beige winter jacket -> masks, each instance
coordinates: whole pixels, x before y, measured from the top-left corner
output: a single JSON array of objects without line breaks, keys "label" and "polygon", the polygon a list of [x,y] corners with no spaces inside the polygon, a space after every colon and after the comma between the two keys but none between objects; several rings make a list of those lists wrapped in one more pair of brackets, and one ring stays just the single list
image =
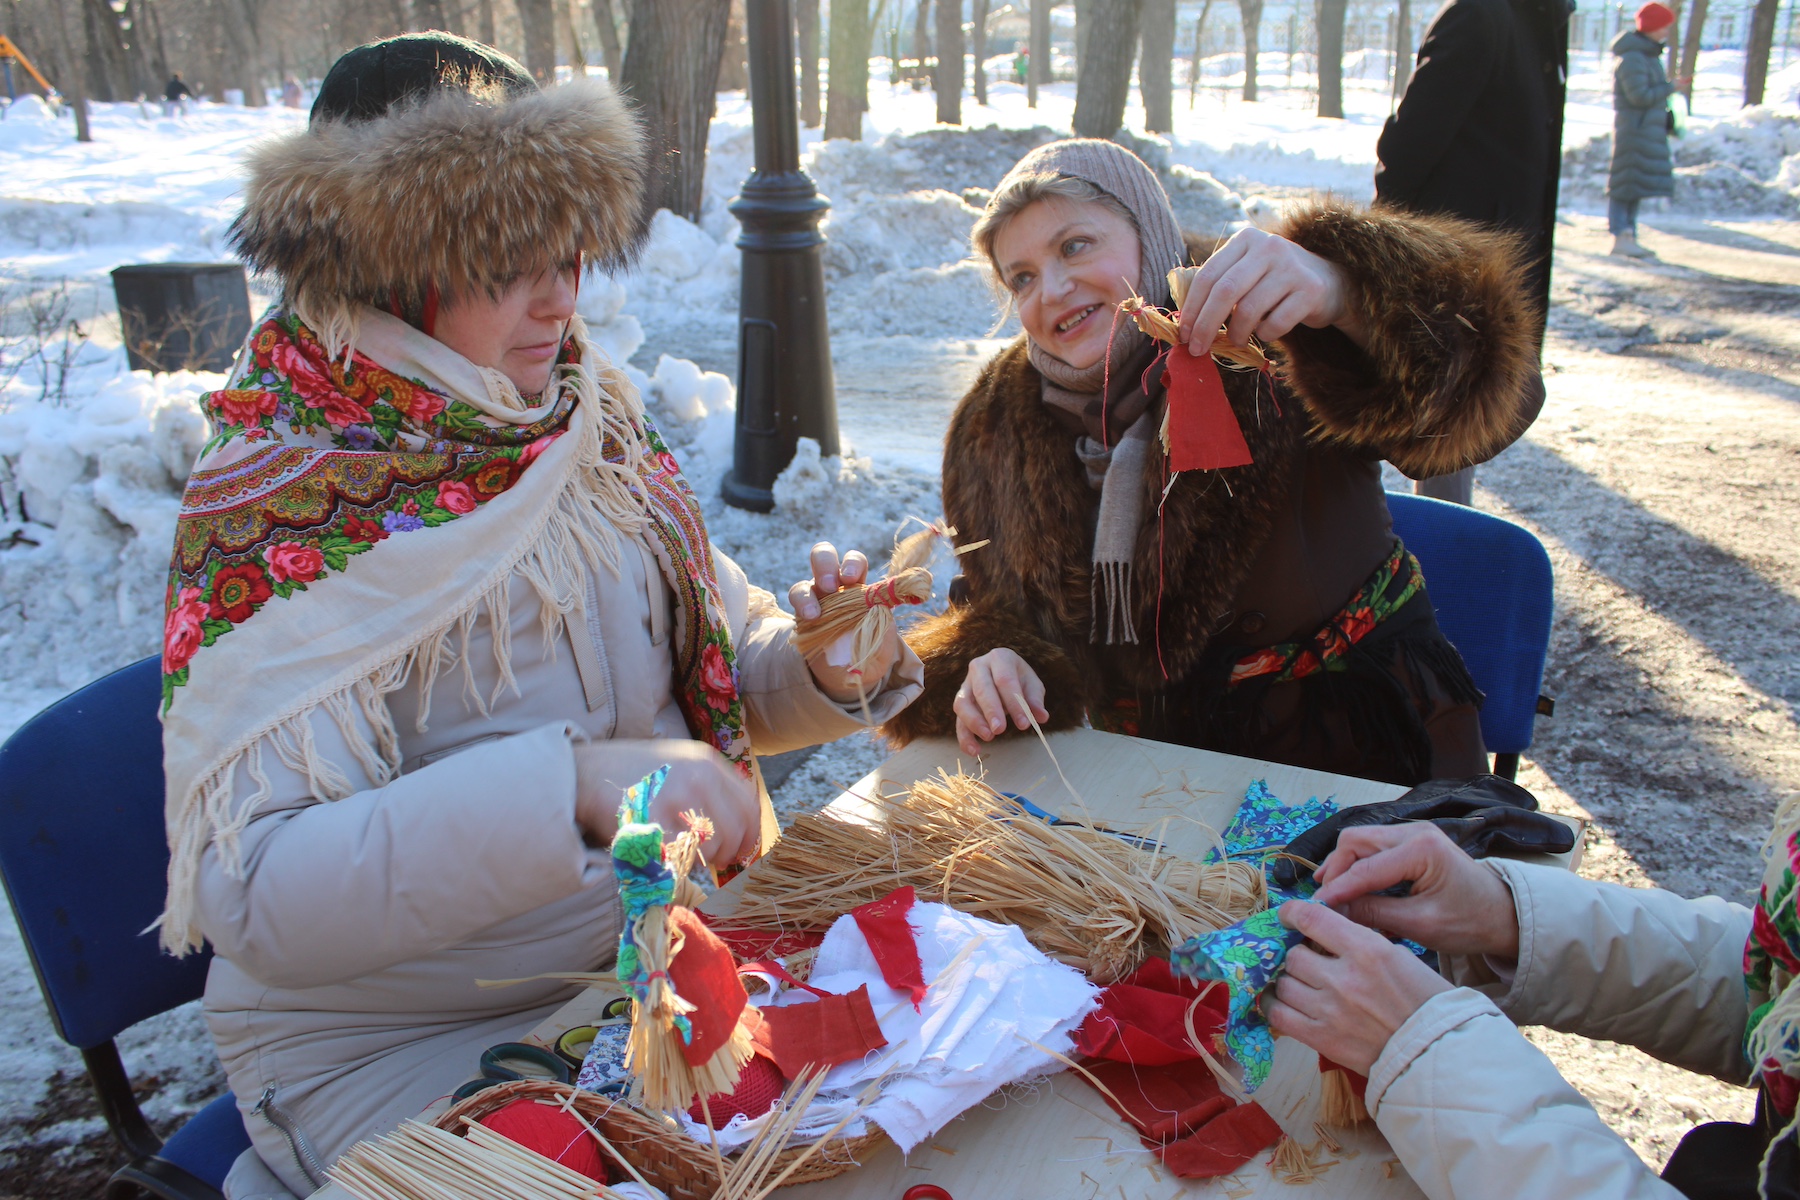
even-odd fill
[{"label": "beige winter jacket", "polygon": [[1511,887],[1522,935],[1518,962],[1447,960],[1445,973],[1461,987],[1429,999],[1394,1035],[1371,1070],[1366,1098],[1375,1121],[1418,1186],[1433,1200],[1679,1200],[1681,1194],[1660,1180],[1516,1027],[1529,1024],[1636,1046],[1663,1061],[1741,1085],[1751,1077],[1741,1046],[1747,1015],[1741,963],[1751,924],[1750,910],[1714,897],[1690,901],[1658,889],[1628,888],[1587,880],[1563,870],[1494,860],[1489,863]]},{"label": "beige winter jacket", "polygon": [[[417,730],[418,690],[409,687],[389,697],[406,764],[401,778],[330,803],[318,802],[307,779],[266,754],[275,788],[242,837],[245,878],[232,879],[209,850],[200,885],[200,925],[216,951],[205,997],[206,1015],[260,1161],[242,1160],[227,1186],[230,1197],[279,1196],[269,1171],[290,1194],[305,1197],[324,1182],[324,1169],[350,1145],[421,1111],[476,1074],[482,1048],[520,1037],[574,993],[568,986],[542,981],[500,989],[479,989],[474,981],[596,969],[614,959],[620,928],[618,896],[606,850],[587,847],[575,823],[574,741],[600,739],[619,745],[688,735],[671,695],[673,599],[648,550],[627,539],[622,575],[590,578],[587,606],[552,647],[543,642],[536,589],[515,578],[510,616],[516,694],[507,690],[485,716],[467,696],[462,669],[443,671],[434,689],[427,730]],[[727,558],[714,550],[738,655],[752,745],[763,755],[843,737],[866,727],[860,706],[841,707],[822,694],[788,637],[792,621]],[[870,705],[875,724],[888,719],[920,691],[923,668],[908,651]],[[497,681],[490,632],[484,622],[467,648],[475,692],[488,697]],[[313,725],[324,753],[348,769],[357,770],[330,718]]]}]

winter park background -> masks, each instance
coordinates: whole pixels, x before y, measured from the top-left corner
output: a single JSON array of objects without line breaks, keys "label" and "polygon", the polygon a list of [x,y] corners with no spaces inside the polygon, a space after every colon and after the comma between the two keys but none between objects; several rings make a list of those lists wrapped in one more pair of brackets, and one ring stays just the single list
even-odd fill
[{"label": "winter park background", "polygon": [[[1799,547],[1794,532],[1800,483],[1800,61],[1772,64],[1767,107],[1740,109],[1741,51],[1703,52],[1690,134],[1676,145],[1677,197],[1645,212],[1646,242],[1664,257],[1651,265],[1606,258],[1602,195],[1611,129],[1610,61],[1588,46],[1572,63],[1545,413],[1527,437],[1479,475],[1477,504],[1530,526],[1548,545],[1558,572],[1558,616],[1547,688],[1560,702],[1520,778],[1550,806],[1593,821],[1584,872],[1600,877],[1744,899],[1769,811],[1800,787]],[[163,589],[181,485],[205,432],[195,398],[223,376],[183,372],[154,376],[127,370],[107,271],[126,262],[222,260],[245,148],[305,120],[305,111],[203,104],[170,121],[139,104],[94,104],[92,143],[75,143],[68,120],[26,97],[0,120],[0,737],[62,694],[159,648]],[[863,142],[804,137],[804,165],[830,200],[826,269],[844,455],[825,459],[807,446],[777,485],[777,511],[756,517],[717,501],[731,446],[739,255],[727,203],[750,169],[750,112],[742,91],[720,94],[699,224],[659,212],[641,265],[627,277],[585,279],[579,306],[600,343],[630,370],[707,506],[713,538],[762,585],[783,596],[818,538],[880,554],[906,516],[935,517],[941,440],[949,412],[981,363],[1008,339],[980,268],[967,261],[967,234],[986,192],[1024,150],[1069,130],[1074,85],[1050,84],[1035,111],[1011,82],[990,82],[990,105],[964,100],[964,129],[935,126],[932,93],[892,84],[876,59]],[[1131,143],[1164,177],[1185,227],[1209,233],[1275,217],[1287,201],[1319,191],[1368,200],[1376,139],[1390,106],[1385,70],[1346,65],[1346,121],[1313,118],[1306,71],[1278,49],[1262,54],[1263,102],[1234,99],[1235,54],[1207,58],[1194,104],[1178,86],[1175,134]],[[54,1037],[12,921],[0,922],[0,1198],[89,1192],[109,1151],[75,1053]],[[1660,1162],[1692,1122],[1746,1117],[1750,1095],[1653,1062],[1631,1050],[1535,1031],[1533,1036],[1645,1157]],[[121,1046],[154,1121],[195,1110],[223,1085],[194,1006],[135,1029]],[[793,770],[776,792],[786,812],[821,804],[885,756],[878,743],[858,739],[825,748]],[[254,310],[272,298],[252,280]]]}]

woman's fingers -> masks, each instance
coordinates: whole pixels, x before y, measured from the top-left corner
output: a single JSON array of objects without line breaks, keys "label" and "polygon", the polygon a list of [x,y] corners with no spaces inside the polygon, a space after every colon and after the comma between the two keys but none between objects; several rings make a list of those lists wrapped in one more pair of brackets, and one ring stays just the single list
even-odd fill
[{"label": "woman's fingers", "polygon": [[1030,728],[1035,714],[1027,698],[1027,678],[1035,682],[1035,673],[1022,661],[1015,656],[995,662],[992,669],[993,684],[1005,712],[1020,731]]},{"label": "woman's fingers", "polygon": [[1312,310],[1312,303],[1307,297],[1295,293],[1287,296],[1254,330],[1254,335],[1265,343],[1279,340],[1294,330]]},{"label": "woman's fingers", "polygon": [[1356,950],[1368,950],[1375,942],[1384,948],[1388,943],[1379,935],[1315,901],[1290,900],[1281,905],[1280,914],[1281,921],[1335,957],[1341,958]]},{"label": "woman's fingers", "polygon": [[839,586],[848,587],[865,583],[870,565],[867,558],[860,550],[852,550],[844,555],[838,570],[838,577]]},{"label": "woman's fingers", "polygon": [[1322,885],[1313,898],[1320,904],[1336,906],[1370,893],[1382,891],[1402,882],[1418,879],[1421,844],[1433,834],[1442,835],[1434,826],[1427,824],[1348,829],[1341,833],[1337,845],[1314,874]]},{"label": "woman's fingers", "polygon": [[829,541],[816,543],[810,554],[810,564],[814,585],[819,596],[834,592],[839,586],[840,561],[835,548]]},{"label": "woman's fingers", "polygon": [[965,683],[965,689],[982,721],[975,729],[985,741],[1004,731],[1006,717],[1004,705],[994,679],[994,665],[978,659],[973,663]]},{"label": "woman's fingers", "polygon": [[1025,698],[1031,708],[1033,714],[1040,723],[1047,721],[1050,717],[1044,703],[1046,694],[1044,684],[1032,668],[1021,660],[1021,664],[1025,687]]},{"label": "woman's fingers", "polygon": [[1178,324],[1178,338],[1181,343],[1190,343],[1195,340],[1195,329],[1206,332],[1205,343],[1210,346],[1212,333],[1223,323],[1223,313],[1229,311],[1228,304],[1208,326],[1201,319],[1212,305],[1217,284],[1245,255],[1252,239],[1245,236],[1249,231],[1242,231],[1206,260],[1190,283]]},{"label": "woman's fingers", "polygon": [[819,619],[821,612],[813,580],[799,580],[790,587],[788,595],[790,608],[798,622],[809,622]]}]

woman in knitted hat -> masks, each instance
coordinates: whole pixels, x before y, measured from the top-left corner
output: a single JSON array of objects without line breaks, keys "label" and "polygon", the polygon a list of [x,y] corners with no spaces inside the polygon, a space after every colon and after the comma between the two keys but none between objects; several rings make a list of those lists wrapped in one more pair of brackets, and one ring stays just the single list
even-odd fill
[{"label": "woman in knitted hat", "polygon": [[[712,819],[715,863],[753,855],[774,830],[752,757],[839,737],[892,715],[919,690],[920,665],[895,641],[877,658],[867,710],[846,671],[799,657],[788,616],[708,542],[699,504],[626,377],[591,341],[573,307],[581,265],[627,260],[639,226],[644,154],[637,124],[606,85],[590,81],[542,92],[517,63],[483,46],[433,33],[353,49],[326,76],[308,128],[259,148],[234,238],[249,263],[280,278],[283,299],[253,330],[226,388],[204,398],[214,430],[185,492],[170,583],[163,667],[170,879],[161,938],[176,953],[213,945],[205,1011],[253,1143],[226,1183],[231,1197],[309,1195],[347,1146],[421,1111],[475,1074],[483,1048],[521,1037],[573,992],[552,980],[484,990],[475,981],[597,969],[613,959],[621,929],[608,849],[622,790],[664,763],[673,769],[652,814],[671,829],[690,808]],[[814,577],[789,595],[802,615],[817,616],[817,594],[864,577],[865,561],[819,546]]]},{"label": "woman in knitted hat", "polygon": [[[1480,697],[1458,655],[1439,632],[1417,563],[1393,535],[1379,473],[1384,457],[1415,478],[1447,473],[1492,457],[1525,431],[1543,399],[1533,322],[1513,241],[1450,218],[1407,216],[1324,201],[1299,207],[1274,235],[1246,228],[1212,254],[1184,242],[1160,183],[1143,161],[1111,142],[1073,139],[1035,149],[1002,180],[972,236],[1025,332],[989,364],[956,410],[947,439],[943,483],[946,516],[964,538],[993,540],[994,549],[967,556],[950,611],[911,628],[907,640],[925,662],[925,695],[885,727],[892,738],[955,734],[968,755],[1011,726],[1076,724],[1405,784],[1487,770],[1477,713]],[[1165,412],[1159,346],[1114,313],[1131,292],[1168,304],[1167,272],[1190,257],[1206,263],[1188,289],[1175,356],[1208,352],[1222,323],[1237,347],[1256,337],[1273,350],[1273,370],[1223,370],[1224,392],[1252,459],[1249,465],[1174,473],[1157,435]]]},{"label": "woman in knitted hat", "polygon": [[1685,75],[1670,83],[1662,66],[1662,56],[1675,27],[1675,13],[1664,4],[1651,0],[1637,11],[1634,29],[1621,32],[1611,47],[1617,59],[1614,82],[1615,128],[1607,194],[1609,231],[1615,236],[1611,254],[1649,259],[1656,256],[1637,241],[1637,212],[1643,198],[1673,195],[1673,168],[1669,142],[1672,120],[1668,105],[1671,96],[1692,81]]}]

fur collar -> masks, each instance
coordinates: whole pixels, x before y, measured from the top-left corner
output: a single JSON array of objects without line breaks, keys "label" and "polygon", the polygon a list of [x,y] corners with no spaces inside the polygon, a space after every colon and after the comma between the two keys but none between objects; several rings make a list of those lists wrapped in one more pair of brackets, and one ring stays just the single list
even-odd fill
[{"label": "fur collar", "polygon": [[328,122],[263,143],[251,155],[245,205],[229,236],[247,264],[281,277],[290,301],[309,307],[344,298],[420,304],[429,285],[447,295],[502,287],[522,271],[575,260],[615,267],[629,261],[640,239],[645,153],[639,123],[610,85],[594,79],[505,100],[446,90],[371,122]]}]

